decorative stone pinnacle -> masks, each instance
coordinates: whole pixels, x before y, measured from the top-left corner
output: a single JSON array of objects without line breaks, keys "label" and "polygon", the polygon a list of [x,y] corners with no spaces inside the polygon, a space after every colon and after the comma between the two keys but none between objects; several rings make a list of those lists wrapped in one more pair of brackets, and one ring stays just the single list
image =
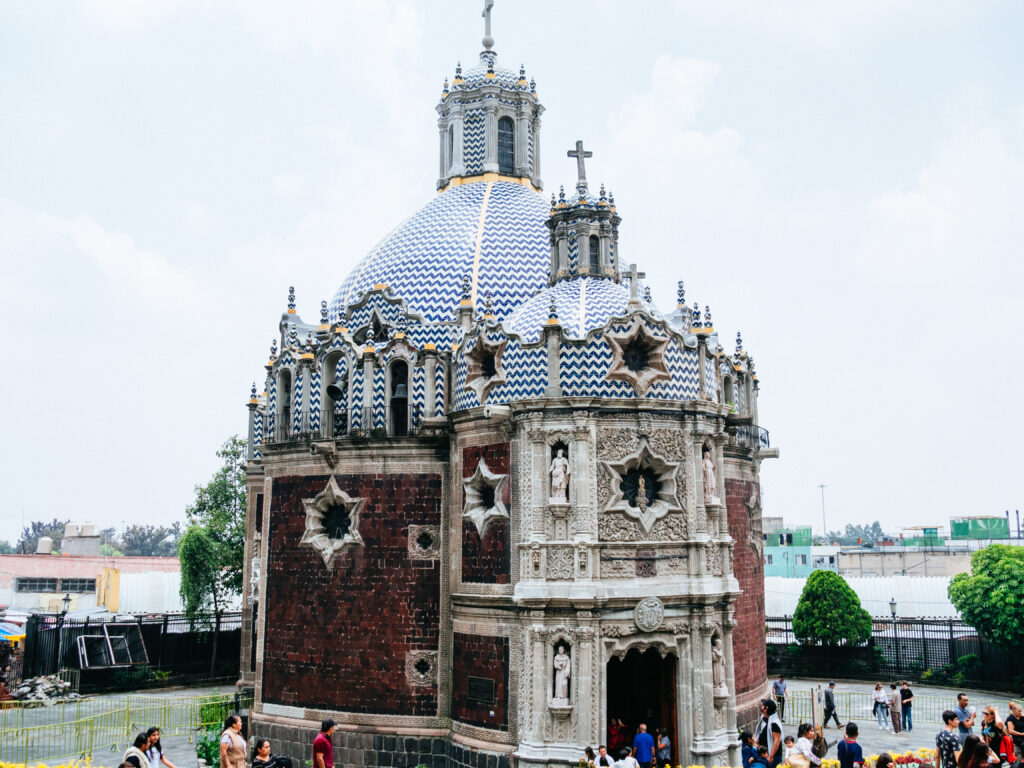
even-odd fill
[{"label": "decorative stone pinnacle", "polygon": [[520,82],[525,82],[525,66],[521,63],[519,78]]},{"label": "decorative stone pinnacle", "polygon": [[680,280],[677,284],[677,307],[681,309],[686,306],[685,295],[685,290],[684,281]]},{"label": "decorative stone pinnacle", "polygon": [[493,308],[492,295],[489,290],[485,295],[485,316],[493,316]]},{"label": "decorative stone pinnacle", "polygon": [[489,51],[493,48],[494,42],[491,32],[491,14],[494,4],[494,0],[484,0],[484,9],[482,15],[485,20],[485,35],[482,42],[486,50]]},{"label": "decorative stone pinnacle", "polygon": [[564,204],[566,199],[565,196],[564,186],[560,185],[559,195],[558,199],[560,205]]},{"label": "decorative stone pinnacle", "polygon": [[321,324],[326,325],[328,320],[328,306],[326,300],[321,300]]},{"label": "decorative stone pinnacle", "polygon": [[554,296],[552,296],[550,301],[549,310],[549,322],[554,322],[558,320],[557,305]]},{"label": "decorative stone pinnacle", "polygon": [[461,62],[457,62],[457,66],[455,72],[454,83],[459,83],[463,81],[462,74]]},{"label": "decorative stone pinnacle", "polygon": [[308,352],[312,352],[314,345],[313,339],[312,332],[308,332],[307,337],[305,345]]},{"label": "decorative stone pinnacle", "polygon": [[470,300],[471,294],[471,279],[469,273],[463,276],[462,285],[462,293],[461,297],[462,301],[467,302]]},{"label": "decorative stone pinnacle", "polygon": [[534,78],[531,78],[530,83],[530,90],[532,94],[536,95],[536,83]]},{"label": "decorative stone pinnacle", "polygon": [[704,324],[705,328],[711,328],[713,327],[710,308],[709,305],[706,305],[704,315]]},{"label": "decorative stone pinnacle", "polygon": [[701,326],[701,314],[698,302],[695,301],[693,306],[692,313],[692,326],[696,328]]},{"label": "decorative stone pinnacle", "polygon": [[253,382],[251,387],[250,398],[252,400],[256,400],[257,398],[257,391],[255,382]]},{"label": "decorative stone pinnacle", "polygon": [[277,339],[272,339],[270,350],[270,359],[273,360],[277,358]]},{"label": "decorative stone pinnacle", "polygon": [[649,286],[645,286],[644,293],[644,299],[646,303],[651,304],[652,302],[652,297],[651,290]]},{"label": "decorative stone pinnacle", "polygon": [[607,205],[608,200],[604,183],[602,182],[600,186],[599,197],[599,203],[602,205]]},{"label": "decorative stone pinnacle", "polygon": [[741,354],[743,351],[743,347],[741,333],[740,331],[737,331],[736,338],[736,350],[737,354]]},{"label": "decorative stone pinnacle", "polygon": [[610,191],[609,190],[608,197],[608,201],[610,206],[614,211],[615,207],[615,203],[614,194]]},{"label": "decorative stone pinnacle", "polygon": [[585,159],[593,156],[593,151],[584,151],[583,140],[576,140],[575,149],[567,151],[567,156],[576,158],[577,165],[577,191],[584,197],[587,190],[587,183],[585,167]]},{"label": "decorative stone pinnacle", "polygon": [[556,198],[554,192],[552,192],[550,205],[552,210],[554,210],[556,206]]},{"label": "decorative stone pinnacle", "polygon": [[294,314],[296,310],[296,301],[295,290],[294,286],[290,286],[288,296],[288,313]]},{"label": "decorative stone pinnacle", "polygon": [[443,89],[442,91],[445,96],[449,93],[449,82],[447,77],[445,77],[443,84]]}]

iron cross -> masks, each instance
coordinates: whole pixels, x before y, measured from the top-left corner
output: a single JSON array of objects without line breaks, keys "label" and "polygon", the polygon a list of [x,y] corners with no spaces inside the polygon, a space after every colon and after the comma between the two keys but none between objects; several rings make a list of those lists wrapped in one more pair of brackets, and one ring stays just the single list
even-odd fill
[{"label": "iron cross", "polygon": [[586,188],[585,158],[593,157],[593,151],[583,151],[583,140],[577,140],[575,150],[570,150],[566,153],[568,157],[575,157],[577,162],[578,176],[577,188]]},{"label": "iron cross", "polygon": [[630,299],[631,303],[638,303],[638,298],[639,280],[642,278],[646,278],[646,274],[638,271],[636,263],[630,265],[628,273],[630,280]]}]

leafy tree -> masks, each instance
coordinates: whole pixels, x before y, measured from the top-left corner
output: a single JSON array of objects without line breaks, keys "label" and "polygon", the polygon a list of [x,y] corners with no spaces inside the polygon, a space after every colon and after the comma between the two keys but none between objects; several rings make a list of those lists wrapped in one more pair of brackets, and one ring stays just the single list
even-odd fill
[{"label": "leafy tree", "polygon": [[885,534],[878,520],[869,525],[863,525],[847,524],[844,531],[829,531],[826,542],[838,542],[843,545],[857,545],[859,540],[862,545],[872,546],[880,540],[885,539]]},{"label": "leafy tree", "polygon": [[0,540],[0,554],[11,554],[15,553],[14,547],[6,540]]},{"label": "leafy tree", "polygon": [[55,518],[51,522],[37,521],[32,522],[22,530],[21,536],[16,546],[18,552],[24,554],[31,554],[35,553],[39,539],[47,535],[54,540],[54,549],[57,550],[64,535],[64,530],[69,520],[61,521]]},{"label": "leafy tree", "polygon": [[181,523],[175,522],[170,527],[147,525],[132,525],[127,527],[121,537],[120,548],[123,554],[134,556],[172,556],[176,553],[178,541],[181,536]]},{"label": "leafy tree", "polygon": [[871,636],[872,623],[870,615],[862,607],[858,596],[839,574],[826,570],[815,570],[808,578],[794,613],[792,624],[794,633],[801,644],[834,646],[845,644],[856,645],[866,642]]},{"label": "leafy tree", "polygon": [[965,621],[981,633],[1006,646],[1017,649],[1024,643],[1024,548],[1010,545],[992,544],[973,553],[971,559],[971,574],[962,573],[955,576],[948,587],[949,598]]}]

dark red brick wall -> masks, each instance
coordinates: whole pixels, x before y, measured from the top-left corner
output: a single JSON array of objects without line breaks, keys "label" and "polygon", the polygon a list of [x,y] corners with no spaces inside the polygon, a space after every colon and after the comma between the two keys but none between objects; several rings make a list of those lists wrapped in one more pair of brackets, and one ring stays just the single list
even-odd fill
[{"label": "dark red brick wall", "polygon": [[366,713],[434,715],[438,712],[437,688],[409,686],[405,677],[405,658],[409,650],[437,650],[439,637],[440,561],[408,558],[408,528],[409,524],[440,525],[441,489],[440,474],[361,474],[336,476],[339,487],[351,496],[367,498],[358,527],[364,544],[336,555],[332,571],[327,570],[320,554],[308,546],[298,546],[306,524],[302,499],[315,497],[324,487],[328,476],[275,478],[270,511],[266,593],[263,597],[266,633],[263,681],[263,701],[287,705]]},{"label": "dark red brick wall", "polygon": [[[462,582],[504,584],[510,583],[510,533],[507,519],[491,520],[486,528],[482,540],[474,523],[463,519],[462,534]],[[476,470],[479,460],[483,458],[489,470],[494,474],[510,475],[510,443],[504,442],[494,444],[464,448],[462,454],[463,478],[471,477]],[[502,494],[502,501],[506,509],[510,508],[510,483],[506,481]],[[465,489],[461,502],[465,505]]]},{"label": "dark red brick wall", "polygon": [[746,504],[752,493],[758,491],[758,483],[727,478],[725,482],[729,532],[736,542],[734,550],[734,572],[743,592],[737,600],[735,611],[737,626],[733,634],[733,646],[736,692],[739,699],[744,693],[763,689],[766,678],[764,579],[763,564],[751,544],[749,517]]},{"label": "dark red brick wall", "polygon": [[[452,718],[464,723],[504,731],[508,731],[507,708],[509,657],[509,640],[505,637],[478,636],[454,633],[453,645]],[[470,676],[494,680],[494,704],[471,701],[468,697]]]}]

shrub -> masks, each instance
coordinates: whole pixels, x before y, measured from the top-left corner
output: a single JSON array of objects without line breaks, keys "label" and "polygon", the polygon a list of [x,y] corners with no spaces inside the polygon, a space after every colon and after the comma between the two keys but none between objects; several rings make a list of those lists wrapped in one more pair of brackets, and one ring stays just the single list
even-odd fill
[{"label": "shrub", "polygon": [[872,624],[870,615],[861,606],[859,597],[839,574],[826,570],[816,570],[808,578],[794,613],[792,624],[794,633],[801,643],[807,645],[859,645],[870,640]]}]

